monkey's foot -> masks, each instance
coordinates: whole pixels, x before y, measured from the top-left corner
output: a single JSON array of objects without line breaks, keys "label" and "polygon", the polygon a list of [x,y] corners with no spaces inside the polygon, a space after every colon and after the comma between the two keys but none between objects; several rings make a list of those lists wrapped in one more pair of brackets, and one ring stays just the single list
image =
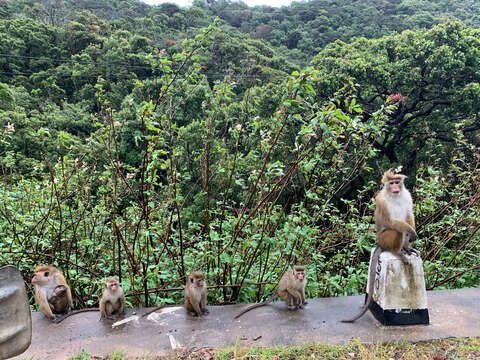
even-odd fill
[{"label": "monkey's foot", "polygon": [[420,257],[420,252],[418,250],[411,248],[410,250],[412,251],[410,252],[417,256]]},{"label": "monkey's foot", "polygon": [[289,305],[288,308],[290,311],[297,310],[297,306],[291,305]]},{"label": "monkey's foot", "polygon": [[403,248],[402,251],[408,255],[413,255],[411,254],[418,256],[420,256],[420,252],[418,250],[411,248]]},{"label": "monkey's foot", "polygon": [[307,305],[308,303],[308,302],[304,300],[302,303],[302,305]]},{"label": "monkey's foot", "polygon": [[202,309],[202,314],[209,314],[209,310],[208,309],[204,309],[203,311]]}]

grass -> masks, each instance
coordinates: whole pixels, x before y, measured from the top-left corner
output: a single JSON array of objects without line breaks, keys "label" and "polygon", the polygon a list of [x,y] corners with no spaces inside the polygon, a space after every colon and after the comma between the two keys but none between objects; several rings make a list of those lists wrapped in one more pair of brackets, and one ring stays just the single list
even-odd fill
[{"label": "grass", "polygon": [[[310,344],[302,346],[294,346],[290,347],[282,346],[266,348],[247,348],[237,347],[216,350],[205,348],[197,350],[179,349],[167,357],[149,357],[140,359],[151,360],[232,360],[311,360],[317,359],[328,360],[432,360],[480,359],[480,337],[472,337],[468,338],[454,338],[415,343],[409,343],[405,342],[385,344],[367,344],[354,340],[345,345],[341,346],[318,344]],[[75,360],[118,360],[131,359],[120,353],[114,353],[106,357],[91,357],[86,353],[82,353],[70,359]]]},{"label": "grass", "polygon": [[354,340],[343,346],[339,346],[316,344],[294,347],[256,348],[244,349],[238,348],[221,350],[216,352],[214,359],[223,360],[237,359],[248,360],[259,359],[264,360],[268,359],[273,360],[314,359],[351,360],[361,359],[368,360],[415,360],[419,359],[432,360],[475,359],[480,359],[480,337],[475,338],[447,339],[416,343],[367,344]]}]

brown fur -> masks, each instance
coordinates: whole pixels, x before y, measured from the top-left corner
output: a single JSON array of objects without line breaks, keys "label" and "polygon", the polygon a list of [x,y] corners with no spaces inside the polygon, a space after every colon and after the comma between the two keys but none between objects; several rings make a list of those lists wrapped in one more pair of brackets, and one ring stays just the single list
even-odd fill
[{"label": "brown fur", "polygon": [[[370,263],[368,296],[364,306],[359,314],[353,318],[348,320],[342,320],[342,322],[353,322],[365,314],[369,308],[372,301],[376,273],[375,272],[379,257],[382,251],[389,251],[401,260],[404,264],[408,264],[408,260],[403,253],[419,255],[418,251],[410,248],[409,243],[414,241],[418,237],[415,229],[415,223],[410,194],[404,185],[403,181],[406,176],[393,173],[390,169],[383,174],[382,181],[384,185],[383,189],[377,194],[376,199],[375,219],[377,239],[377,246],[374,252]],[[393,194],[390,188],[395,186],[401,190],[398,194]],[[402,215],[399,213],[406,214],[404,219],[398,219]],[[391,214],[392,209],[400,214]],[[390,184],[393,180],[396,184]]]},{"label": "brown fur", "polygon": [[34,275],[32,279],[32,283],[34,286],[34,293],[35,299],[41,311],[51,320],[55,319],[57,313],[58,314],[68,313],[73,307],[71,291],[62,273],[55,266],[37,266],[34,271]]},{"label": "brown fur", "polygon": [[184,295],[185,300],[184,305],[186,309],[190,314],[194,316],[198,316],[209,313],[208,309],[206,308],[207,294],[207,288],[203,273],[204,272],[198,271],[192,271],[187,278]]},{"label": "brown fur", "polygon": [[117,278],[108,278],[105,283],[105,288],[103,292],[102,297],[99,303],[99,307],[100,313],[102,318],[106,318],[111,319],[124,313],[125,307],[125,298],[123,290],[119,284]]},{"label": "brown fur", "polygon": [[279,297],[283,299],[290,310],[294,310],[304,308],[302,307],[308,303],[305,299],[305,288],[307,280],[306,275],[306,268],[303,266],[295,265],[292,270],[285,272],[278,283],[277,289],[277,293],[273,295],[267,300],[261,303],[255,304],[248,307],[233,318],[237,319],[238,318],[247,312],[256,308],[267,305]]},{"label": "brown fur", "polygon": [[395,173],[391,170],[388,170],[383,174],[381,182],[384,184],[392,180],[400,180],[403,182],[406,177],[407,179],[407,176],[400,174]]}]

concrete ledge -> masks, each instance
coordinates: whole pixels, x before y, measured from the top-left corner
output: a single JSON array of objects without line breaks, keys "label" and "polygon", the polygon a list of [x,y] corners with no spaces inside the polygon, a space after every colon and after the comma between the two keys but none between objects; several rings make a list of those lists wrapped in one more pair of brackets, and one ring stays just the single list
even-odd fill
[{"label": "concrete ledge", "polygon": [[[110,321],[98,321],[98,313],[86,313],[68,318],[60,324],[52,324],[40,313],[32,313],[33,329],[32,343],[29,349],[16,359],[33,357],[37,359],[61,359],[78,354],[83,350],[95,356],[102,356],[117,350],[123,351],[127,356],[162,355],[171,348],[171,337],[184,346],[200,348],[204,346],[218,348],[233,346],[238,342],[240,346],[259,346],[290,345],[312,343],[344,344],[354,337],[364,342],[421,341],[451,337],[480,336],[480,288],[427,292],[430,314],[430,326],[382,326],[375,320],[370,312],[352,324],[342,323],[338,320],[351,317],[363,306],[364,295],[345,297],[311,299],[304,310],[290,312],[280,302],[251,311],[237,320],[233,320],[233,316],[247,305],[209,306],[210,313],[207,317],[194,318],[186,314],[182,307],[157,317],[153,320],[144,319],[112,329]],[[145,313],[148,309],[140,309],[138,313]]]}]

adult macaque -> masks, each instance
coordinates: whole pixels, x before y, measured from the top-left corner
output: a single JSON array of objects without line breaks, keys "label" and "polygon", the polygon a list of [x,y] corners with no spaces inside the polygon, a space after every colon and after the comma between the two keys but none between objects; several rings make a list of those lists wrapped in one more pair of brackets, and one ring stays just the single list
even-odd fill
[{"label": "adult macaque", "polygon": [[198,316],[209,313],[208,309],[206,307],[207,294],[206,291],[206,281],[205,283],[203,272],[199,271],[192,271],[189,275],[186,282],[184,297],[185,299],[184,305],[186,309],[190,314],[194,316]]},{"label": "adult macaque", "polygon": [[304,308],[302,307],[308,303],[305,299],[305,287],[307,282],[306,273],[306,268],[303,266],[295,265],[292,270],[285,272],[282,276],[277,287],[277,293],[264,302],[252,305],[247,308],[234,317],[236,319],[238,318],[247,312],[256,308],[267,305],[279,297],[284,300],[289,310],[294,310]]},{"label": "adult macaque", "polygon": [[419,255],[417,250],[410,248],[410,243],[418,238],[415,228],[415,223],[413,211],[413,202],[410,193],[405,187],[404,183],[405,175],[397,174],[388,169],[383,175],[382,179],[383,187],[376,196],[376,202],[375,217],[377,244],[371,259],[369,274],[369,281],[368,296],[364,306],[360,313],[352,319],[346,320],[342,320],[342,322],[353,322],[362,316],[368,309],[371,303],[374,289],[375,275],[375,269],[377,265],[379,257],[382,251],[389,251],[395,256],[399,258],[404,264],[408,264],[408,259],[404,254],[412,254]]},{"label": "adult macaque", "polygon": [[72,297],[70,288],[66,282],[62,273],[55,266],[37,266],[34,271],[34,275],[31,281],[34,286],[34,293],[35,299],[39,306],[41,312],[43,312],[50,320],[54,320],[57,314],[64,314],[69,312],[73,307]]},{"label": "adult macaque", "polygon": [[418,238],[415,228],[415,221],[413,211],[413,202],[410,193],[406,188],[404,184],[405,175],[396,174],[389,170],[385,172],[382,178],[383,187],[376,197],[375,219],[378,245],[384,250],[388,250],[398,257],[407,265],[408,259],[404,256],[403,252],[409,255],[413,253],[419,255],[418,251],[410,248],[410,244]]},{"label": "adult macaque", "polygon": [[110,278],[106,280],[105,287],[102,297],[99,304],[99,308],[102,318],[112,319],[119,315],[123,314],[125,309],[125,298],[123,290],[119,284],[117,278]]}]

